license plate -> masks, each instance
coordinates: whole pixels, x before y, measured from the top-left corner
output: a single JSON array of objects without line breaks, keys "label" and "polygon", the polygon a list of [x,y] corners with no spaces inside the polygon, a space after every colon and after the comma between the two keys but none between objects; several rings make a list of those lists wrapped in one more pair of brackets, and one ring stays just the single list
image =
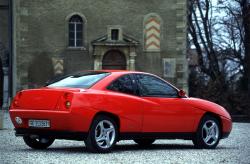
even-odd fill
[{"label": "license plate", "polygon": [[49,128],[50,126],[50,121],[48,120],[29,120],[28,125],[29,123],[29,127],[44,128]]}]

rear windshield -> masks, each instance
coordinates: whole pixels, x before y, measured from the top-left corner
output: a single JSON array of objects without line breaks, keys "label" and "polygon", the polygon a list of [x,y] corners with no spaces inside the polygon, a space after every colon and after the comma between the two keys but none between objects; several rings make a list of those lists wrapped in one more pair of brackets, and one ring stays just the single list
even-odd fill
[{"label": "rear windshield", "polygon": [[56,79],[52,81],[50,81],[47,85],[47,87],[61,87],[78,88],[89,88],[102,79],[110,74],[111,73],[105,72],[83,72],[79,73],[62,77],[63,78]]}]

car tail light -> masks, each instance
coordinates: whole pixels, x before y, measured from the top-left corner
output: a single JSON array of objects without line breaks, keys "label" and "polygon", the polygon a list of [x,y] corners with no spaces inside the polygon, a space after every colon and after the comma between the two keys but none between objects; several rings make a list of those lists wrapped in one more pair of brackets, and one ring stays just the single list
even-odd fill
[{"label": "car tail light", "polygon": [[70,109],[70,108],[72,104],[71,104],[73,96],[73,93],[69,93],[67,92],[63,94],[59,101],[58,106],[57,104],[57,109],[62,110],[66,110]]},{"label": "car tail light", "polygon": [[70,108],[71,104],[71,102],[70,101],[66,101],[65,104],[65,106],[68,110]]}]

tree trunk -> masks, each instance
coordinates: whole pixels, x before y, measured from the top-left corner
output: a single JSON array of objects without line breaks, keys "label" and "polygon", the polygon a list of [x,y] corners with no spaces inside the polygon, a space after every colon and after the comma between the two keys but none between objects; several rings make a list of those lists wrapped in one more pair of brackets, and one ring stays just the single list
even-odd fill
[{"label": "tree trunk", "polygon": [[250,1],[246,0],[241,0],[241,4],[243,20],[243,25],[245,34],[244,37],[245,56],[245,60],[244,58],[245,64],[245,78],[248,92],[249,98],[250,96]]}]

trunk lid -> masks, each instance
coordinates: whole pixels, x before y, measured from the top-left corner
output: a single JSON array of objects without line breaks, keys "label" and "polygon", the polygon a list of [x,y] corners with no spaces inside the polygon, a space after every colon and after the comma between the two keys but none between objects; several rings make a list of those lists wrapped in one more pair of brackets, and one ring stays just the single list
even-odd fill
[{"label": "trunk lid", "polygon": [[79,90],[75,89],[49,88],[43,88],[39,89],[33,89],[21,91],[16,97],[16,108],[23,109],[31,109],[36,110],[34,109],[41,110],[52,110],[56,109],[58,102],[62,96],[66,93],[70,93],[75,92]]}]

